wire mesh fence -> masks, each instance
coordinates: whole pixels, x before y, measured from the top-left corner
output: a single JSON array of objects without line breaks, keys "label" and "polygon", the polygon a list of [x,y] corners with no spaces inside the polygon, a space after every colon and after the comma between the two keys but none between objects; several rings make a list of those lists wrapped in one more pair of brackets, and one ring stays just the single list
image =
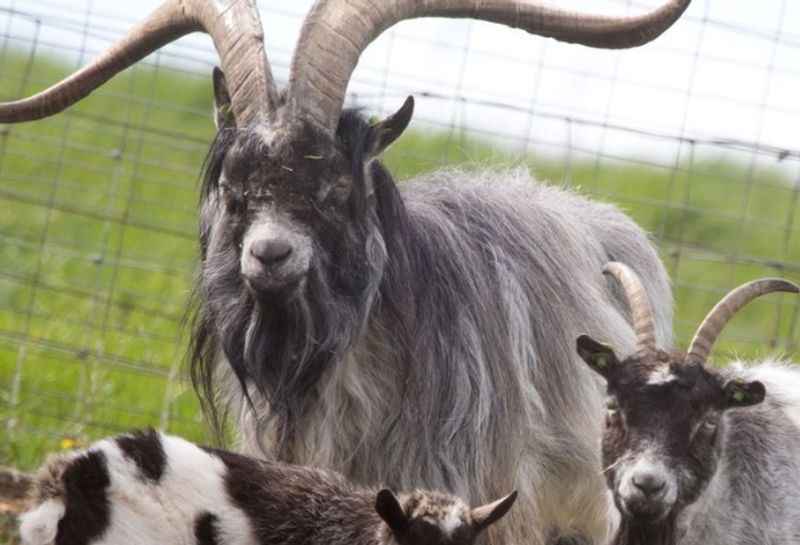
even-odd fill
[{"label": "wire mesh fence", "polygon": [[[419,100],[413,128],[386,157],[399,180],[445,165],[527,166],[541,178],[620,205],[651,232],[672,277],[677,301],[676,334],[681,344],[718,296],[736,284],[762,275],[777,275],[800,281],[800,146],[791,137],[800,122],[800,11],[786,0],[761,3],[760,20],[742,19],[743,0],[716,12],[711,2],[697,1],[676,28],[654,44],[633,52],[599,52],[551,42],[483,23],[428,21],[398,24],[367,51],[351,85],[350,103],[378,116],[394,110],[409,93]],[[199,168],[212,137],[210,73],[215,58],[209,39],[193,35],[160,51],[118,77],[71,110],[44,121],[0,128],[0,463],[33,466],[47,450],[134,427],[156,425],[193,439],[202,439],[204,430],[194,395],[184,379],[182,364],[186,341],[183,323],[197,258],[196,230]],[[110,0],[39,0],[35,3],[3,0],[0,9],[0,100],[28,95],[65,76],[122,35],[147,9],[126,11]],[[777,295],[757,303],[727,329],[720,359],[781,351],[791,357],[800,351],[800,301]],[[285,3],[261,2],[270,58],[278,80],[285,80],[296,31],[310,2]],[[660,2],[611,1],[608,10],[637,11]]]}]

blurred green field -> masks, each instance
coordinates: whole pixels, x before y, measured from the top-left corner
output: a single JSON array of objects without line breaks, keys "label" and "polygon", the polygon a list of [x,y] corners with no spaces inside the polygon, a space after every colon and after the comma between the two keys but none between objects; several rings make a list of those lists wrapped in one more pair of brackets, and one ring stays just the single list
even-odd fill
[{"label": "blurred green field", "polygon": [[[195,398],[183,379],[182,360],[186,343],[182,324],[197,255],[195,237],[198,172],[213,131],[210,115],[211,92],[208,77],[137,67],[122,75],[65,115],[32,124],[0,127],[0,464],[29,468],[40,462],[45,452],[134,427],[156,425],[195,440],[204,440],[204,429]],[[444,134],[411,132],[405,135],[385,158],[399,180],[447,164],[484,165],[527,165],[541,178],[619,205],[655,236],[675,284],[677,304],[676,331],[681,344],[722,292],[746,280],[771,273],[800,281],[800,187],[773,165],[754,168],[707,157],[672,168],[580,155],[568,163],[505,152],[484,142]],[[791,298],[777,296],[756,304],[733,323],[721,345],[721,354],[755,356],[780,350],[795,357],[800,349],[800,304]],[[30,94],[68,73],[66,65],[7,52],[0,59],[0,99]]]}]

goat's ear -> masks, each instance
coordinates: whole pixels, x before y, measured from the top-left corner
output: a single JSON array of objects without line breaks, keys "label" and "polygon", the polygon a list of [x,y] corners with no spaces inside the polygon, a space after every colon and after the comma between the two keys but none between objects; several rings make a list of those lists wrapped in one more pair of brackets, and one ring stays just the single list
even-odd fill
[{"label": "goat's ear", "polygon": [[400,533],[406,530],[408,525],[408,518],[399,501],[392,491],[385,489],[379,491],[376,498],[375,510],[393,532]]},{"label": "goat's ear", "polygon": [[604,377],[608,378],[610,371],[618,364],[618,360],[613,350],[610,346],[599,342],[587,335],[580,335],[576,341],[576,345],[578,353],[584,361],[588,364],[590,368]]},{"label": "goat's ear", "polygon": [[414,99],[410,95],[405,101],[401,108],[397,112],[386,119],[376,123],[371,126],[371,137],[368,152],[370,158],[380,155],[384,151],[405,131],[409,124],[413,114],[414,108]]},{"label": "goat's ear", "polygon": [[224,74],[219,67],[214,67],[212,76],[214,93],[214,116],[215,124],[218,130],[224,128],[233,127],[235,124],[233,113],[231,106],[231,101]]},{"label": "goat's ear", "polygon": [[746,407],[758,404],[764,400],[766,393],[765,385],[758,381],[747,382],[740,379],[734,379],[727,382],[723,387],[724,395],[727,408],[740,407]]},{"label": "goat's ear", "polygon": [[476,531],[480,532],[504,516],[508,512],[515,502],[517,497],[517,490],[498,500],[482,506],[471,509],[472,520],[475,527]]}]

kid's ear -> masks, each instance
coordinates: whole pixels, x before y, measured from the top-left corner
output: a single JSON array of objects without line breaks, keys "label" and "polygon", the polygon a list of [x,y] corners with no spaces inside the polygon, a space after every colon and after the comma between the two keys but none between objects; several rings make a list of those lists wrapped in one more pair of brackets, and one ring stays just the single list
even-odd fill
[{"label": "kid's ear", "polygon": [[756,381],[749,382],[738,379],[734,379],[727,382],[723,387],[726,403],[728,408],[739,407],[747,407],[761,403],[765,399],[766,391],[765,387],[762,382]]},{"label": "kid's ear", "polygon": [[215,124],[218,130],[234,126],[235,122],[231,106],[231,101],[224,74],[219,67],[214,67],[212,76],[214,92],[214,116]]},{"label": "kid's ear", "polygon": [[399,110],[394,114],[384,120],[374,124],[371,128],[372,140],[369,145],[368,154],[371,157],[376,157],[382,153],[405,131],[409,124],[413,114],[414,108],[414,100],[412,96],[409,96]]},{"label": "kid's ear", "polygon": [[392,491],[385,489],[379,491],[376,498],[375,510],[393,532],[398,533],[402,532],[408,527],[408,518],[401,506],[399,501]]},{"label": "kid's ear", "polygon": [[614,367],[618,365],[618,360],[613,350],[610,346],[599,342],[587,335],[582,335],[576,340],[576,345],[578,353],[591,369],[607,379],[610,372]]}]

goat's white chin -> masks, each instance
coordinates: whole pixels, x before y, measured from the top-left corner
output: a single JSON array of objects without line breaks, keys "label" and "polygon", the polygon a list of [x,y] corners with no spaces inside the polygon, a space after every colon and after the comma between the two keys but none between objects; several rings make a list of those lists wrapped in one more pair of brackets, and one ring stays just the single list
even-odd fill
[{"label": "goat's white chin", "polygon": [[300,294],[305,284],[305,275],[299,275],[275,277],[271,277],[263,275],[243,275],[247,287],[259,298],[264,297],[272,299],[280,299],[285,301],[292,300]]},{"label": "goat's white chin", "polygon": [[627,518],[634,519],[641,523],[654,524],[662,522],[669,514],[672,510],[674,504],[660,500],[649,501],[637,497],[635,498],[622,498],[618,503],[622,506],[623,515]]}]

